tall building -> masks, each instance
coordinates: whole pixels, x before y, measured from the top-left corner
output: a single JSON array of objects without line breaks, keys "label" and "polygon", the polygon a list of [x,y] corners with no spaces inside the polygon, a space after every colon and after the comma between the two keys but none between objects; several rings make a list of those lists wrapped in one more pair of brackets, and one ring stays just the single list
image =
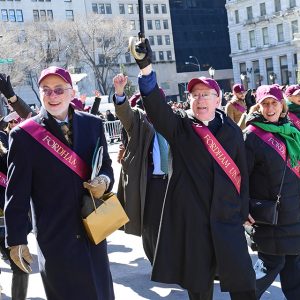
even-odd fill
[{"label": "tall building", "polygon": [[296,83],[298,75],[298,60],[300,57],[299,18],[300,12],[300,0],[264,0],[260,1],[248,0],[227,0],[226,7],[228,14],[228,19],[234,79],[237,82],[241,82],[251,89],[263,84],[277,83],[283,85]]},{"label": "tall building", "polygon": [[178,73],[193,72],[198,71],[198,77],[201,70],[200,75],[208,75],[207,72],[210,67],[215,68],[215,77],[223,89],[229,90],[231,85],[232,73],[231,71],[232,67],[230,55],[230,47],[226,9],[225,8],[225,0],[193,0],[189,1],[183,0],[170,0],[170,9],[173,33],[174,41],[174,46],[176,58],[176,69]]}]

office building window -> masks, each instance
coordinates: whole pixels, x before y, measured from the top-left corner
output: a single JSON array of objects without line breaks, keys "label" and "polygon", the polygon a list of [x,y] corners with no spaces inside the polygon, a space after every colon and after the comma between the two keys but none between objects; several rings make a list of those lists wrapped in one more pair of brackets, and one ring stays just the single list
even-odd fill
[{"label": "office building window", "polygon": [[9,11],[9,19],[11,22],[15,22],[16,21],[15,10],[11,9]]},{"label": "office building window", "polygon": [[159,14],[159,8],[158,4],[154,4],[153,6],[154,14]]},{"label": "office building window", "polygon": [[168,20],[163,20],[163,28],[165,29],[169,29]]},{"label": "office building window", "polygon": [[172,60],[172,52],[170,51],[165,52],[167,53],[167,60]]},{"label": "office building window", "polygon": [[163,51],[159,51],[159,60],[162,61],[164,60],[164,52]]},{"label": "office building window", "polygon": [[33,20],[36,22],[40,21],[39,20],[39,11],[37,10],[33,10]]},{"label": "office building window", "polygon": [[267,83],[269,84],[273,84],[272,80],[271,82],[270,74],[274,73],[273,72],[273,62],[272,58],[269,58],[265,60],[266,67],[267,79]]},{"label": "office building window", "polygon": [[166,45],[170,45],[171,44],[170,41],[170,36],[169,35],[165,35],[165,43]]},{"label": "office building window", "polygon": [[155,26],[156,30],[160,30],[161,29],[160,20],[155,20]]},{"label": "office building window", "polygon": [[283,24],[278,24],[277,27],[277,34],[278,42],[283,42],[284,40]]},{"label": "office building window", "polygon": [[44,10],[40,10],[40,21],[41,21],[45,22],[46,20],[46,11]]},{"label": "office building window", "polygon": [[145,4],[145,10],[146,14],[151,14],[151,11],[150,4]]},{"label": "office building window", "polygon": [[8,20],[8,13],[6,9],[2,9],[1,12],[1,20],[7,22]]},{"label": "office building window", "polygon": [[267,45],[269,44],[268,29],[269,28],[265,27],[263,28],[262,29],[262,35],[263,41],[263,45]]},{"label": "office building window", "polygon": [[74,21],[74,17],[73,10],[66,10],[66,19],[72,21]]},{"label": "office building window", "polygon": [[290,8],[292,8],[296,7],[296,0],[289,0],[289,4]]},{"label": "office building window", "polygon": [[54,20],[53,19],[53,11],[51,10],[47,10],[47,19],[50,21]]},{"label": "office building window", "polygon": [[275,10],[275,12],[277,12],[281,11],[281,0],[274,0]]},{"label": "office building window", "polygon": [[119,4],[119,13],[121,14],[125,14],[125,5],[123,4]]},{"label": "office building window", "polygon": [[298,20],[295,20],[291,22],[292,34],[292,38],[294,34],[299,32],[298,27]]},{"label": "office building window", "polygon": [[154,50],[152,53],[152,62],[155,62],[156,60],[156,53]]},{"label": "office building window", "polygon": [[135,30],[136,29],[135,20],[130,20],[130,30]]},{"label": "office building window", "polygon": [[255,31],[254,30],[250,30],[252,31],[249,31],[249,36],[250,46],[251,48],[256,47],[255,35]]},{"label": "office building window", "polygon": [[105,4],[106,15],[107,14],[112,14],[112,11],[111,4]]},{"label": "office building window", "polygon": [[163,44],[162,41],[162,37],[163,36],[159,35],[157,37],[157,45],[162,45]]},{"label": "office building window", "polygon": [[133,8],[133,4],[128,4],[128,14],[133,14],[134,13]]},{"label": "office building window", "polygon": [[149,30],[153,30],[152,20],[147,20],[147,27]]},{"label": "office building window", "polygon": [[99,3],[98,6],[98,13],[101,14],[105,14],[105,5],[103,3]]},{"label": "office building window", "polygon": [[242,50],[242,44],[241,37],[241,33],[237,33],[237,40],[238,50]]},{"label": "office building window", "polygon": [[154,40],[154,36],[150,36],[148,37],[150,45],[154,45],[155,44]]},{"label": "office building window", "polygon": [[162,4],[161,7],[161,9],[163,14],[167,14],[167,9],[166,4]]},{"label": "office building window", "polygon": [[92,11],[93,13],[97,13],[98,15],[98,5],[96,3],[92,3]]},{"label": "office building window", "polygon": [[260,3],[260,16],[265,16],[266,14],[266,4],[264,3]]},{"label": "office building window", "polygon": [[235,23],[238,24],[239,22],[239,11],[237,10],[235,10]]},{"label": "office building window", "polygon": [[131,54],[128,52],[126,52],[125,55],[125,59],[126,63],[131,63]]},{"label": "office building window", "polygon": [[253,13],[252,6],[248,7],[247,8],[247,20],[252,20],[253,18]]},{"label": "office building window", "polygon": [[16,21],[19,22],[23,22],[23,15],[22,10],[18,9],[16,11]]}]

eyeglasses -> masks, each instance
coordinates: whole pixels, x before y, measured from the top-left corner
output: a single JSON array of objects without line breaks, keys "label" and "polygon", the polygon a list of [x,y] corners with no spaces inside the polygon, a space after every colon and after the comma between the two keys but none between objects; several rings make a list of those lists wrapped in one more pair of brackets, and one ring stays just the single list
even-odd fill
[{"label": "eyeglasses", "polygon": [[42,91],[44,94],[45,95],[49,97],[53,94],[52,93],[53,91],[55,95],[60,95],[64,94],[65,89],[66,90],[73,89],[71,88],[63,88],[59,87],[54,89],[53,90],[49,88],[43,88]]},{"label": "eyeglasses", "polygon": [[14,124],[18,124],[20,122],[16,120],[12,120],[7,123]]},{"label": "eyeglasses", "polygon": [[204,92],[202,93],[197,94],[195,93],[196,94],[192,93],[191,95],[193,99],[198,99],[202,98],[206,100],[209,100],[211,96],[218,96],[218,95],[214,93]]}]

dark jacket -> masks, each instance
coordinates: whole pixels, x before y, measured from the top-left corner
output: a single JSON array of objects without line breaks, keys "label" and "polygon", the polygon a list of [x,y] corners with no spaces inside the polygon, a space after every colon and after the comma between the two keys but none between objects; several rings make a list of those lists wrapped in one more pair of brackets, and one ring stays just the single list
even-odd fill
[{"label": "dark jacket", "polygon": [[[36,221],[40,268],[47,297],[50,300],[63,300],[67,299],[82,300],[114,300],[112,281],[107,254],[107,246],[105,240],[96,246],[88,239],[81,220],[81,201],[84,193],[83,182],[81,178],[36,141],[22,129],[16,126],[10,134],[10,147],[8,157],[8,174],[9,182],[6,193],[6,207],[5,212],[7,231],[7,242],[9,246],[27,244],[27,232],[24,226],[31,199],[33,204]],[[107,148],[102,122],[99,118],[83,112],[75,111],[72,114],[73,149],[90,167],[97,140],[100,137],[100,145],[104,146],[103,162],[100,174],[108,175],[111,181],[110,190],[113,184],[113,172]],[[43,109],[34,119],[64,143],[66,141],[58,124],[53,117]]]},{"label": "dark jacket", "polygon": [[254,273],[248,251],[243,227],[242,225],[248,215],[248,180],[244,144],[241,131],[223,112],[218,111],[221,125],[215,136],[237,165],[242,175],[241,194],[239,195],[232,182],[209,153],[200,139],[192,128],[192,120],[183,110],[181,115],[175,114],[169,105],[165,103],[157,86],[148,96],[143,96],[145,109],[157,132],[161,133],[169,143],[172,156],[172,167],[169,166],[169,180],[164,205],[152,276],[152,280],[167,283],[176,283],[193,292],[207,292],[211,278],[215,275],[215,269],[217,264],[223,291],[238,291],[253,290],[255,283]]},{"label": "dark jacket", "polygon": [[[121,159],[122,167],[120,178],[120,182],[118,190],[118,196],[126,211],[130,220],[125,226],[125,232],[131,234],[140,236],[142,233],[142,228],[145,202],[147,178],[149,148],[153,139],[154,133],[153,125],[148,121],[145,113],[139,109],[133,109],[131,108],[127,99],[125,99],[124,103],[119,105],[115,105],[116,114],[120,120],[126,131],[128,136],[128,141],[124,155],[122,161]],[[115,95],[114,97],[114,104],[115,102]]]},{"label": "dark jacket", "polygon": [[[278,226],[258,225],[254,225],[254,240],[258,247],[258,251],[275,255],[296,254],[300,254],[300,179],[287,166],[281,194],[282,194],[279,212]],[[249,183],[250,197],[254,199],[271,200],[275,200],[280,188],[281,180],[284,168],[285,162],[278,153],[255,134],[246,129],[245,132],[245,138],[249,176]],[[247,125],[251,124],[255,121],[264,122],[265,120],[258,114],[252,114],[247,121]],[[287,119],[282,119],[279,124],[287,122]],[[278,134],[274,134],[277,138],[281,139]]]}]

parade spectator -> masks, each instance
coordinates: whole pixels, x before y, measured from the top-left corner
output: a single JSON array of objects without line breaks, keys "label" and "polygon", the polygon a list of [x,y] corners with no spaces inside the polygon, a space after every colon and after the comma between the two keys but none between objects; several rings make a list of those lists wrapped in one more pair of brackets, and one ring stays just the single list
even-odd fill
[{"label": "parade spectator", "polygon": [[241,84],[235,84],[232,89],[233,95],[232,99],[226,104],[225,108],[225,112],[229,118],[230,118],[243,130],[245,127],[244,117],[243,119],[242,116],[245,112],[246,113],[247,108],[244,100],[245,98],[245,90],[243,85]]},{"label": "parade spectator", "polygon": [[255,93],[256,95],[256,90],[254,89],[248,89],[248,90],[245,95],[245,101],[247,109],[247,112],[249,112],[250,108],[254,105],[256,104]]},{"label": "parade spectator", "polygon": [[299,130],[300,130],[300,85],[290,85],[285,91],[285,95],[287,99],[286,104],[287,102],[288,110],[288,114],[289,118],[295,127]]},{"label": "parade spectator", "polygon": [[[125,227],[125,232],[139,236],[142,235],[143,247],[146,255],[152,265],[153,263],[163,202],[168,180],[168,171],[167,167],[168,155],[168,146],[164,138],[155,131],[145,112],[141,108],[140,94],[134,96],[128,101],[124,93],[124,90],[127,83],[127,77],[122,74],[118,74],[113,80],[115,91],[114,99],[116,113],[124,127],[128,136],[128,140],[123,157],[121,161],[122,165],[127,167],[122,168],[118,193],[123,200],[125,209],[129,217],[130,221]],[[140,103],[140,108],[131,108],[129,103],[134,104]]]},{"label": "parade spectator", "polygon": [[[81,208],[83,195],[88,193],[87,188],[97,198],[105,192],[111,190],[114,179],[101,120],[93,115],[78,111],[74,111],[70,104],[75,94],[69,72],[61,68],[53,66],[43,70],[39,79],[39,86],[43,107],[38,115],[17,126],[10,134],[10,147],[8,157],[8,183],[6,191],[5,217],[6,223],[6,241],[10,249],[11,258],[19,268],[25,272],[29,273],[32,259],[27,246],[27,214],[32,200],[36,220],[40,270],[46,294],[48,300],[67,299],[77,300],[88,299],[98,299],[113,300],[114,296],[112,280],[108,261],[106,240],[95,246],[87,236],[81,218]],[[90,169],[96,145],[103,146],[103,159],[102,166],[97,177],[90,183],[84,181],[92,175]]]},{"label": "parade spectator", "polygon": [[[163,210],[153,268],[152,280],[167,283],[176,283],[188,290],[189,298],[194,300],[212,299],[215,273],[217,265],[222,291],[229,291],[232,299],[247,300],[255,300],[255,277],[244,234],[243,223],[248,217],[248,182],[246,156],[242,134],[241,130],[221,111],[217,109],[220,103],[220,88],[216,81],[207,77],[194,78],[188,82],[188,88],[191,110],[174,113],[161,94],[157,85],[156,74],[152,69],[151,61],[152,53],[148,40],[137,45],[137,51],[146,54],[144,58],[136,61],[141,71],[138,80],[146,112],[154,127],[169,143],[172,160],[169,167],[169,180],[164,202]],[[230,166],[228,171],[225,165]]]},{"label": "parade spectator", "polygon": [[300,299],[300,207],[299,203],[300,195],[300,168],[299,164],[300,156],[300,132],[290,124],[286,116],[287,111],[282,92],[277,85],[264,85],[257,89],[256,98],[257,104],[252,107],[247,118],[247,125],[245,137],[250,187],[250,195],[251,199],[276,201],[278,193],[281,189],[281,195],[278,213],[278,221],[275,225],[256,223],[255,218],[250,215],[247,224],[253,225],[252,237],[258,249],[258,260],[255,265],[257,297],[258,300],[279,274],[283,293],[288,300]]}]

